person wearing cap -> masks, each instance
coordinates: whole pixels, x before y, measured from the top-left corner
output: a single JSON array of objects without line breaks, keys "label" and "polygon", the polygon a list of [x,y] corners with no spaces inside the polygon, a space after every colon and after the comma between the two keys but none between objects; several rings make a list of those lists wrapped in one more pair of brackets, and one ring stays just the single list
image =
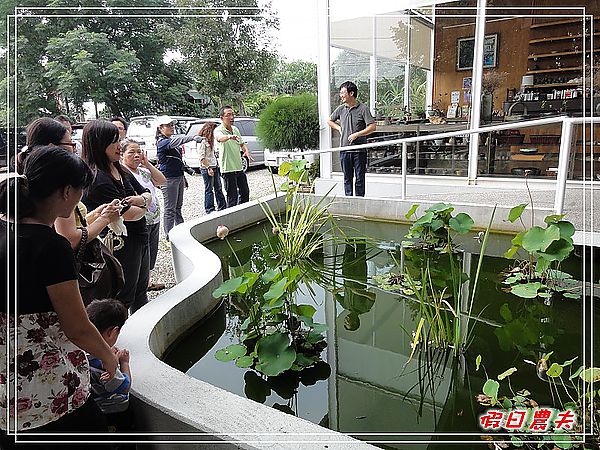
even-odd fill
[{"label": "person wearing cap", "polygon": [[164,203],[163,224],[165,233],[168,240],[168,233],[174,226],[183,222],[182,209],[185,184],[184,172],[188,171],[188,167],[184,162],[182,156],[182,144],[192,141],[200,142],[204,139],[200,136],[174,136],[176,121],[169,116],[159,116],[157,120],[157,143],[156,145],[159,168],[166,179],[166,183],[161,187],[163,194]]},{"label": "person wearing cap", "polygon": [[234,119],[234,112],[232,106],[223,106],[220,110],[220,117],[222,124],[217,127],[214,132],[214,138],[219,156],[219,164],[224,182],[226,196],[227,208],[250,201],[249,200],[249,189],[246,175],[242,169],[242,160],[240,152],[242,151],[247,158],[252,161],[254,160],[247,146],[241,136],[239,129],[233,125]]}]

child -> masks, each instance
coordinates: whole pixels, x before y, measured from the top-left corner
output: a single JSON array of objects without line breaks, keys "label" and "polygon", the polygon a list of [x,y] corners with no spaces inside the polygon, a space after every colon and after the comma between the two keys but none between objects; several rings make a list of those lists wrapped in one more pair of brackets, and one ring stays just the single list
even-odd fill
[{"label": "child", "polygon": [[92,355],[88,355],[92,391],[92,395],[97,404],[106,416],[108,423],[120,431],[125,431],[130,428],[131,419],[127,412],[129,400],[129,392],[131,384],[131,373],[129,363],[129,352],[125,349],[120,350],[114,347],[122,327],[128,316],[128,310],[120,301],[113,299],[105,299],[101,300],[93,300],[86,308],[90,321],[94,324],[106,342],[113,350],[118,357],[119,367],[116,371],[115,377],[107,381],[100,377],[105,371],[100,360]]}]

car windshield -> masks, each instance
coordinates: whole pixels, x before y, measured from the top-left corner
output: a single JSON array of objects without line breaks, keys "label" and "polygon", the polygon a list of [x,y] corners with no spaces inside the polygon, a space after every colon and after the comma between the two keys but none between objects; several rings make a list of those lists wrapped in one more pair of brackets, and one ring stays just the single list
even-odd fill
[{"label": "car windshield", "polygon": [[152,127],[150,122],[133,122],[129,124],[128,132],[128,136],[155,136],[156,130]]}]

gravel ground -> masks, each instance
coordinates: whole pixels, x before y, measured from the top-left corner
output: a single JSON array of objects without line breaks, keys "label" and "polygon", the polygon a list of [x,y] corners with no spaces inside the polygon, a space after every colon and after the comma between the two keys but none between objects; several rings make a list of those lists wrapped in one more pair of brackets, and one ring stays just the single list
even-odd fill
[{"label": "gravel ground", "polygon": [[[190,176],[186,175],[189,186],[184,193],[183,216],[185,221],[192,220],[205,215],[204,206],[204,183],[201,175]],[[161,221],[161,234],[156,264],[150,275],[153,282],[165,283],[167,290],[175,285],[175,280],[172,263],[170,243],[166,241]],[[260,168],[248,170],[247,176],[250,192],[250,201],[274,193],[271,175],[267,168]],[[148,299],[153,299],[165,291],[148,291]],[[275,175],[276,185],[280,185],[283,179]],[[159,189],[158,194],[162,210],[162,194]]]}]

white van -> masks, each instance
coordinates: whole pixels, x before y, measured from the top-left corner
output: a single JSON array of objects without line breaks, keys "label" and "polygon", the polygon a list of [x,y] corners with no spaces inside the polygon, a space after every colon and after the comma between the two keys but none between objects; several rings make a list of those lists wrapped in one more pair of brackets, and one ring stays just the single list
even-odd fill
[{"label": "white van", "polygon": [[[139,142],[141,149],[146,151],[149,160],[154,163],[157,161],[156,141],[157,121],[158,116],[154,115],[150,116],[139,116],[131,118],[127,132],[127,137]],[[170,115],[177,121],[175,128],[175,135],[181,135],[185,133],[189,123],[198,119],[197,117],[179,116]]]}]

